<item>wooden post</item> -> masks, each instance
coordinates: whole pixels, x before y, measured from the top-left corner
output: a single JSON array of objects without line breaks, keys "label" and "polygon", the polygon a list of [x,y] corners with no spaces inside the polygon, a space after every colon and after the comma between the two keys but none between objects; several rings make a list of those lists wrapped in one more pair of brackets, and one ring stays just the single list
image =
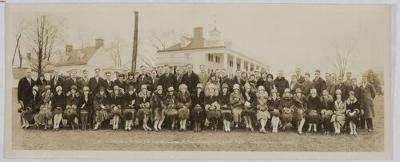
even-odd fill
[{"label": "wooden post", "polygon": [[134,39],[133,44],[132,61],[131,72],[135,72],[136,70],[137,53],[138,43],[138,13],[136,10],[134,13],[135,16],[134,19],[135,24],[133,25],[135,25],[134,30]]}]

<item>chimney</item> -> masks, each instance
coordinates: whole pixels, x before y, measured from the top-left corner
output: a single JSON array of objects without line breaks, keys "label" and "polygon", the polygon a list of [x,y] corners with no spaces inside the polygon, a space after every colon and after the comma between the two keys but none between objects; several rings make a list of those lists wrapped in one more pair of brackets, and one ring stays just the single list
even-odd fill
[{"label": "chimney", "polygon": [[194,28],[194,32],[193,36],[195,39],[198,38],[203,38],[203,28],[201,27],[196,27]]},{"label": "chimney", "polygon": [[104,44],[104,39],[99,38],[95,40],[95,47],[98,48],[103,46]]},{"label": "chimney", "polygon": [[70,54],[72,52],[73,48],[73,46],[71,45],[66,45],[65,50],[66,48],[66,54]]},{"label": "chimney", "polygon": [[204,47],[203,29],[202,27],[195,27],[194,30],[192,44],[191,46],[194,48],[199,48]]}]

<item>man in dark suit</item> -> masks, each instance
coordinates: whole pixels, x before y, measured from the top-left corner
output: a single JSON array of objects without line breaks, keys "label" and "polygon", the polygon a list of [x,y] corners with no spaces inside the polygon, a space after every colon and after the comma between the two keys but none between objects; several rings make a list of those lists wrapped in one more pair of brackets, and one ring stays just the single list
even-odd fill
[{"label": "man in dark suit", "polygon": [[159,77],[157,76],[157,72],[154,68],[151,72],[150,76],[151,80],[150,80],[151,82],[149,87],[148,88],[152,93],[157,87],[159,83],[158,84],[159,80]]},{"label": "man in dark suit", "polygon": [[171,67],[170,67],[166,65],[164,68],[164,74],[160,76],[158,84],[163,86],[163,90],[166,91],[167,91],[168,88],[172,86],[173,87],[175,86],[176,82],[176,78],[172,71]]},{"label": "man in dark suit", "polygon": [[140,73],[141,73],[137,79],[138,88],[139,88],[143,85],[145,85],[143,84],[147,85],[147,88],[151,83],[151,78],[147,71],[146,67],[145,66],[141,66],[140,69]]},{"label": "man in dark suit", "polygon": [[103,78],[100,77],[100,70],[101,69],[97,68],[95,70],[95,76],[90,78],[89,81],[89,86],[90,90],[93,94],[97,94],[99,91],[99,89],[103,82],[104,81]]},{"label": "man in dark suit", "polygon": [[88,72],[85,68],[82,72],[83,76],[78,79],[78,89],[80,89],[83,95],[83,87],[85,86],[89,86],[89,81],[90,79],[88,75]]},{"label": "man in dark suit", "polygon": [[360,125],[362,128],[365,127],[365,122],[366,120],[368,130],[369,132],[374,130],[373,123],[373,119],[375,116],[374,104],[373,101],[376,95],[376,91],[372,84],[369,83],[367,77],[368,76],[363,76],[361,85],[360,86],[360,99],[359,99],[362,112],[361,117],[362,115],[361,121],[361,125]]},{"label": "man in dark suit", "polygon": [[50,79],[51,92],[52,91],[54,95],[56,92],[56,88],[57,86],[61,86],[63,88],[61,89],[66,89],[67,85],[65,85],[65,83],[64,79],[60,76],[59,72],[55,70],[54,72],[54,76]]},{"label": "man in dark suit", "polygon": [[199,78],[197,74],[193,72],[193,66],[194,65],[190,64],[186,66],[187,68],[187,73],[184,74],[182,78],[182,83],[187,85],[189,92],[192,93],[196,90],[196,87],[199,82]]},{"label": "man in dark suit", "polygon": [[112,91],[113,89],[114,83],[111,77],[111,72],[105,72],[105,78],[102,83],[102,86],[108,91]]},{"label": "man in dark suit", "polygon": [[26,73],[25,77],[21,78],[18,83],[18,87],[17,96],[18,101],[22,108],[26,105],[27,105],[30,100],[32,96],[32,89],[34,85],[34,81],[31,76],[31,69],[28,69],[26,72]]},{"label": "man in dark suit", "polygon": [[316,90],[317,90],[317,94],[320,95],[321,95],[322,91],[326,89],[326,84],[325,80],[323,80],[320,76],[320,70],[316,70],[315,73],[315,79],[313,81],[313,85]]},{"label": "man in dark suit", "polygon": [[66,87],[65,91],[66,89],[65,93],[66,92],[70,91],[72,86],[75,85],[77,88],[78,93],[80,90],[81,92],[83,87],[80,87],[78,78],[77,77],[77,72],[75,71],[71,71],[71,75],[70,76],[66,81]]}]

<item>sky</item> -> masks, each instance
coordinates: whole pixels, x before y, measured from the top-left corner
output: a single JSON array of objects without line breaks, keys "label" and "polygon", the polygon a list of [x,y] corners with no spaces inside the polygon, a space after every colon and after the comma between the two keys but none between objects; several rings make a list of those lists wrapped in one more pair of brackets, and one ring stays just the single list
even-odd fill
[{"label": "sky", "polygon": [[[178,43],[181,36],[191,37],[193,28],[201,25],[206,33],[215,27],[222,32],[223,40],[232,42],[233,48],[255,59],[260,60],[271,67],[271,72],[275,73],[279,70],[283,70],[286,75],[293,74],[298,66],[304,71],[313,74],[314,69],[320,69],[322,73],[329,72],[338,72],[334,65],[337,51],[352,48],[348,67],[357,77],[370,68],[380,72],[384,72],[385,62],[391,51],[391,7],[383,5],[319,5],[247,4],[120,4],[64,4],[60,5],[40,4],[25,5],[19,4],[7,4],[6,12],[7,36],[7,54],[12,55],[15,44],[15,33],[21,28],[27,30],[35,16],[42,15],[47,15],[60,27],[61,35],[56,44],[56,49],[64,50],[66,44],[71,44],[76,47],[94,44],[94,39],[101,38],[105,39],[105,44],[112,42],[118,42],[127,48],[122,53],[123,64],[129,63],[131,56],[131,50],[133,39],[134,11],[139,11],[139,57],[148,56],[153,58],[156,54],[156,49],[150,44],[154,38],[159,38],[171,45]],[[30,40],[25,38],[25,43]]]}]

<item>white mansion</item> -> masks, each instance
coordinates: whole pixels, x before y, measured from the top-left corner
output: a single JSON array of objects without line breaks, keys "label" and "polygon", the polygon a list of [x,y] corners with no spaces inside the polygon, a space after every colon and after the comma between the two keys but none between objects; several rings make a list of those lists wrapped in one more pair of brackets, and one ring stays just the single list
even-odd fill
[{"label": "white mansion", "polygon": [[233,74],[236,70],[247,71],[260,71],[263,69],[268,71],[269,67],[260,61],[256,60],[256,58],[250,58],[246,55],[232,49],[231,47],[231,43],[223,42],[221,39],[221,35],[219,31],[215,28],[209,32],[209,38],[205,39],[203,36],[203,27],[194,28],[193,38],[183,37],[181,40],[181,42],[174,45],[163,50],[158,51],[156,62],[157,66],[167,65],[178,66],[189,64],[193,64],[195,72],[199,72],[199,66],[203,63],[209,72],[215,71],[217,69],[226,69],[228,73]]}]

